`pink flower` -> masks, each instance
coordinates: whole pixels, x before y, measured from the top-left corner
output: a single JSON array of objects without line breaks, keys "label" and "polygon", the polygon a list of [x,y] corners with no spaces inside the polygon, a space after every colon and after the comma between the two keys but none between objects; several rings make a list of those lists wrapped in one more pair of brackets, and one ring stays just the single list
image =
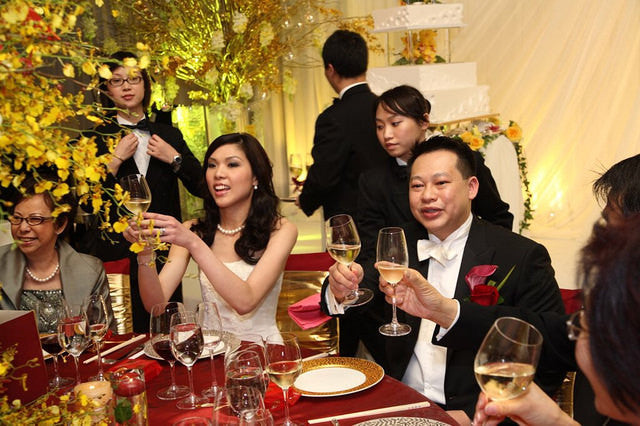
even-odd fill
[{"label": "pink flower", "polygon": [[474,267],[466,274],[465,279],[472,293],[477,285],[485,285],[487,278],[493,274],[497,270],[498,266],[496,265],[479,265]]}]

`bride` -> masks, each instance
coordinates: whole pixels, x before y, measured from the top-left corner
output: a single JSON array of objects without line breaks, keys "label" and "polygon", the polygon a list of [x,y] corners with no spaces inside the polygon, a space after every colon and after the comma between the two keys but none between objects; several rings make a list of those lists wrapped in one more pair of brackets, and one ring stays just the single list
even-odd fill
[{"label": "bride", "polygon": [[199,266],[200,283],[204,300],[217,302],[224,330],[237,334],[254,333],[264,336],[278,332],[275,319],[284,266],[297,238],[297,227],[278,213],[278,199],[273,188],[271,163],[260,143],[250,134],[237,133],[220,136],[211,143],[204,157],[204,176],[208,192],[204,200],[205,217],[181,223],[171,216],[145,212],[139,228],[134,222],[125,232],[125,237],[131,242],[153,235],[159,235],[160,241],[171,244],[167,262],[158,275],[155,266],[155,256],[149,248],[138,254],[138,275],[141,297],[146,309],[150,310],[154,304],[167,301],[180,282],[192,257]]}]

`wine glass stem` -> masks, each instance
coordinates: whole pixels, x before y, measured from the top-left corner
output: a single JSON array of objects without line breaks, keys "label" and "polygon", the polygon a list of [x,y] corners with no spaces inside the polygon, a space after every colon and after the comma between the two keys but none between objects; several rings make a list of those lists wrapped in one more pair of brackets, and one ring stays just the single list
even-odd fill
[{"label": "wine glass stem", "polygon": [[169,361],[170,366],[171,382],[170,388],[171,390],[175,390],[176,386],[175,375],[175,361]]},{"label": "wine glass stem", "polygon": [[59,377],[58,360],[58,355],[56,354],[57,355],[53,355],[53,363],[54,375],[53,379],[56,384],[59,380],[60,375]]},{"label": "wine glass stem", "polygon": [[104,373],[103,374],[103,369],[101,355],[101,342],[97,340],[96,345],[97,358],[98,368],[98,376],[102,377]]},{"label": "wine glass stem", "polygon": [[392,319],[391,324],[396,325],[398,324],[397,317],[396,299],[395,292],[395,285],[392,285],[392,287],[394,291],[394,293],[392,297]]},{"label": "wine glass stem", "polygon": [[211,371],[212,387],[216,387],[217,385],[217,381],[215,367],[213,350],[211,350],[210,353],[210,365]]},{"label": "wine glass stem", "polygon": [[189,387],[190,391],[190,396],[193,397],[194,393],[194,388],[192,372],[192,368],[191,366],[187,366],[188,374]]},{"label": "wine glass stem", "polygon": [[285,422],[289,420],[289,412],[288,393],[288,389],[290,388],[286,387],[288,388],[283,388],[284,404]]},{"label": "wine glass stem", "polygon": [[81,380],[79,370],[79,361],[77,356],[73,356],[74,360],[76,375],[76,385],[81,383]]}]

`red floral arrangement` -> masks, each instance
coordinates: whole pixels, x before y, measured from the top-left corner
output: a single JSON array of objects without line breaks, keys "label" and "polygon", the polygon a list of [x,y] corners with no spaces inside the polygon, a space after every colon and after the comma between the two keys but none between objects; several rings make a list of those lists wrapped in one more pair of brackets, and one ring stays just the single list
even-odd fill
[{"label": "red floral arrangement", "polygon": [[487,282],[487,278],[493,274],[498,269],[498,265],[479,265],[474,267],[466,274],[465,279],[472,295],[467,299],[482,306],[491,306],[502,303],[505,300],[500,296],[499,291],[509,278],[515,267],[515,264],[502,281],[498,285],[493,279]]}]

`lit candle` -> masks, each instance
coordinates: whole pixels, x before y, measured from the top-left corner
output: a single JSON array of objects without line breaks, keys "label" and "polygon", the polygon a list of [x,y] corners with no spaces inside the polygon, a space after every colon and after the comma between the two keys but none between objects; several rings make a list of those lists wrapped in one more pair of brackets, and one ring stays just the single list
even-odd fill
[{"label": "lit candle", "polygon": [[94,405],[97,407],[103,407],[112,399],[112,390],[110,382],[106,381],[90,381],[74,386],[74,393],[78,399],[80,393],[84,394],[88,399],[94,401]]}]

